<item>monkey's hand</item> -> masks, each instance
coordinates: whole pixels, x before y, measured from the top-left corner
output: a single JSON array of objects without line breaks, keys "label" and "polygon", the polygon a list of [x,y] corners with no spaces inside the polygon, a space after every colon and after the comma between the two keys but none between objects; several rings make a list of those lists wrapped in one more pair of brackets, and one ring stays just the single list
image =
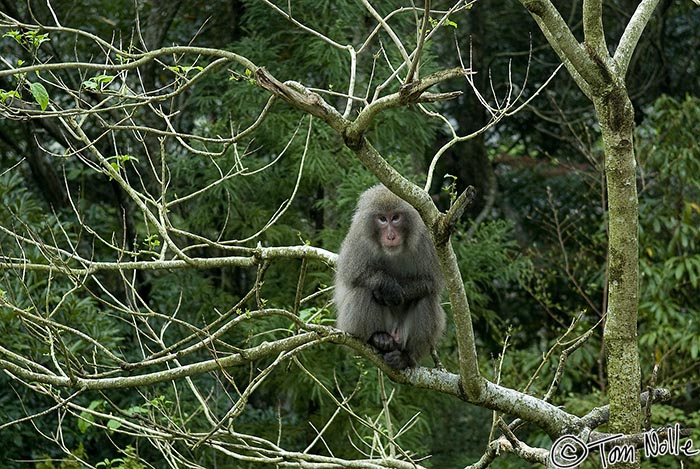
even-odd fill
[{"label": "monkey's hand", "polygon": [[390,334],[386,332],[381,331],[379,332],[375,332],[369,339],[368,343],[381,352],[390,352],[398,349],[398,344],[395,340]]},{"label": "monkey's hand", "polygon": [[386,306],[398,306],[404,302],[404,295],[403,290],[399,284],[392,279],[391,281],[386,281],[381,284],[372,292],[375,300],[380,304]]}]

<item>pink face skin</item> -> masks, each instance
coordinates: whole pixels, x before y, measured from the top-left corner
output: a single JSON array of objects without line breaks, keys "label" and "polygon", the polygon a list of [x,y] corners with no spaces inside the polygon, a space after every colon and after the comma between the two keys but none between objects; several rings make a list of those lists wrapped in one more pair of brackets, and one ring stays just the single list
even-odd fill
[{"label": "pink face skin", "polygon": [[383,249],[388,252],[398,251],[404,241],[403,232],[404,217],[401,213],[395,212],[377,214],[375,221],[380,233],[380,243]]}]

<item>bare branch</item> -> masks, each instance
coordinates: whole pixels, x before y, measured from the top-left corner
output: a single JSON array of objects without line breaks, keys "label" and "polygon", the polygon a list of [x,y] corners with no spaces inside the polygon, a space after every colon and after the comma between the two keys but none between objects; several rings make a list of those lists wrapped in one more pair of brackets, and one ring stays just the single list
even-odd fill
[{"label": "bare branch", "polygon": [[426,37],[428,28],[431,5],[431,0],[425,0],[422,23],[418,32],[418,43],[414,52],[411,64],[407,73],[404,83],[405,84],[411,83],[414,79],[414,75],[417,71]]},{"label": "bare branch", "polygon": [[345,131],[345,137],[352,142],[357,140],[368,128],[377,114],[387,109],[420,102],[431,102],[442,98],[451,99],[461,94],[460,92],[446,93],[437,95],[433,94],[424,95],[425,90],[436,84],[449,79],[469,75],[472,71],[460,68],[455,68],[434,73],[422,79],[411,82],[402,87],[399,92],[388,95],[374,101],[363,109],[354,121],[348,125]]},{"label": "bare branch", "polygon": [[599,71],[592,67],[588,56],[573,35],[563,19],[550,0],[519,0],[530,13],[537,23],[547,39],[581,89],[587,96],[591,97],[591,89],[600,88],[604,83],[604,78]]},{"label": "bare branch", "polygon": [[608,57],[608,53],[604,33],[602,19],[602,0],[585,0],[583,3],[583,15],[584,41],[599,57]]},{"label": "bare branch", "polygon": [[398,36],[389,25],[385,18],[382,18],[376,10],[371,5],[368,0],[360,0],[370,14],[378,21],[381,26],[388,34],[394,43],[397,49],[400,53],[403,59],[404,63],[409,63],[409,58],[408,54],[399,37]]},{"label": "bare branch", "polygon": [[621,78],[625,76],[633,53],[643,32],[658,4],[660,0],[642,0],[637,7],[624,32],[621,38],[613,58],[616,65],[616,71]]}]

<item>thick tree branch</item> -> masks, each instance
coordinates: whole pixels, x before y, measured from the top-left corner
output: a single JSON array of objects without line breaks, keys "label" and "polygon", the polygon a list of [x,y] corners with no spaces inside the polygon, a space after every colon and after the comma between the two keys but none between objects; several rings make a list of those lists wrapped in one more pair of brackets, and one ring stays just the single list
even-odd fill
[{"label": "thick tree branch", "polygon": [[585,51],[573,35],[565,22],[550,0],[520,0],[521,4],[528,10],[539,26],[551,46],[560,58],[578,85],[587,96],[591,97],[591,88],[601,87],[605,83],[604,78],[591,64]]},{"label": "thick tree branch", "polygon": [[607,57],[608,55],[603,27],[602,16],[602,0],[584,0],[583,5],[583,17],[584,43],[600,57]]},{"label": "thick tree branch", "polygon": [[615,62],[617,75],[621,78],[625,77],[633,53],[643,32],[658,4],[660,0],[642,0],[637,7],[623,34],[613,57]]},{"label": "thick tree branch", "polygon": [[[134,376],[123,376],[111,378],[93,378],[70,377],[57,374],[39,373],[17,365],[0,357],[0,368],[14,375],[27,380],[59,387],[65,387],[80,388],[88,390],[99,390],[148,386],[166,382],[170,382],[184,378],[244,364],[313,342],[330,340],[333,336],[329,335],[321,339],[316,332],[307,332],[272,342],[266,342],[258,346],[252,347],[244,351],[219,358],[176,367],[166,370]],[[343,332],[336,332],[335,336],[341,336]],[[4,355],[0,350],[0,356]]]},{"label": "thick tree branch", "polygon": [[295,107],[315,116],[320,118],[338,132],[342,132],[347,126],[348,122],[336,109],[331,106],[316,93],[311,92],[301,84],[297,82],[290,81],[283,83],[278,80],[264,68],[258,68],[255,73],[255,78],[258,85],[264,89],[284,100]]},{"label": "thick tree branch", "polygon": [[349,124],[345,131],[345,138],[351,142],[357,141],[366,131],[376,116],[381,112],[387,109],[423,102],[431,102],[441,99],[453,99],[462,93],[456,92],[440,94],[423,94],[427,89],[436,84],[451,79],[466,76],[472,73],[469,69],[455,68],[437,72],[418,80],[413,81],[403,86],[398,92],[387,95],[372,102],[362,110],[354,121]]}]

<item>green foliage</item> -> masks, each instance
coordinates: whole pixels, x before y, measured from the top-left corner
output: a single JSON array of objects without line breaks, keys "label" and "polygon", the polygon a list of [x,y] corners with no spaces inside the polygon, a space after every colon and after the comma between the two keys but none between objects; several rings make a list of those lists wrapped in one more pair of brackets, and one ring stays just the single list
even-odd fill
[{"label": "green foliage", "polygon": [[8,98],[12,98],[21,99],[21,95],[15,90],[5,91],[7,90],[0,90],[0,101],[4,104],[7,100]]},{"label": "green foliage", "polygon": [[[511,290],[501,307],[502,314],[513,327],[514,347],[529,346],[539,355],[568,328],[573,320],[583,313],[581,320],[582,331],[596,324],[602,315],[605,276],[606,240],[603,208],[600,204],[600,178],[593,167],[583,166],[576,167],[570,162],[553,162],[538,155],[522,155],[520,148],[514,156],[506,158],[499,168],[499,186],[504,191],[501,211],[515,216],[515,234],[526,256],[532,263],[530,275],[524,278],[520,290]],[[571,377],[572,382],[585,382],[591,369],[581,367],[582,376],[577,374]],[[594,348],[588,352],[597,357],[597,339],[593,338],[589,345]]]},{"label": "green foliage", "polygon": [[35,469],[79,469],[83,467],[80,463],[80,459],[85,458],[86,455],[85,450],[81,444],[76,450],[72,451],[70,456],[58,461],[49,457],[49,455],[43,455],[38,459],[46,459],[35,464]]},{"label": "green foliage", "polygon": [[678,373],[683,373],[688,363],[697,361],[700,351],[700,309],[696,300],[700,275],[700,176],[700,149],[697,143],[697,129],[700,124],[700,99],[688,97],[684,101],[662,96],[648,112],[648,117],[639,129],[637,142],[641,173],[640,208],[640,237],[642,285],[640,303],[640,338],[647,368],[657,364],[661,365],[660,378],[673,380]]},{"label": "green foliage", "polygon": [[499,344],[504,338],[511,319],[500,314],[498,306],[499,302],[520,284],[526,282],[532,273],[532,263],[528,258],[521,255],[518,244],[513,238],[513,224],[505,220],[493,220],[473,227],[470,239],[466,237],[467,228],[463,227],[456,233],[453,243],[465,284],[472,311],[479,320],[484,322],[479,324],[480,331],[489,334],[483,338],[490,337]]},{"label": "green foliage", "polygon": [[[20,45],[33,56],[36,54],[41,44],[51,41],[48,33],[42,33],[37,30],[31,30],[20,33],[19,31],[11,30],[4,34],[2,38],[11,38]],[[48,107],[49,99],[49,93],[43,84],[39,82],[28,82],[28,88],[30,93],[43,112]],[[21,98],[17,90],[8,92],[3,89],[0,93],[0,98],[3,102],[9,97]],[[26,74],[15,74],[21,83],[25,83]],[[21,66],[25,64],[24,60],[18,58],[17,65]]]},{"label": "green foliage", "polygon": [[82,433],[86,433],[90,427],[95,421],[93,414],[89,411],[96,410],[103,410],[105,406],[106,402],[103,400],[95,400],[90,403],[88,407],[88,411],[82,412],[78,421],[78,430]]},{"label": "green foliage", "polygon": [[102,74],[90,78],[82,82],[82,87],[90,91],[98,91],[102,92],[116,77],[113,75]]},{"label": "green foliage", "polygon": [[35,100],[40,106],[42,111],[45,111],[48,105],[49,101],[49,95],[45,87],[41,83],[37,82],[31,82],[29,86],[30,91]]},{"label": "green foliage", "polygon": [[[688,439],[692,440],[694,444],[692,449],[696,451],[700,440],[700,415],[696,412],[689,412],[685,409],[663,404],[657,404],[652,407],[649,430],[659,430],[663,431],[668,428],[674,428],[677,424],[683,433],[680,438],[681,445]],[[641,469],[648,469],[665,468],[672,469],[679,467],[692,467],[696,462],[697,456],[688,458],[681,455],[673,455],[672,454],[656,457],[643,457],[641,461]]]},{"label": "green foliage", "polygon": [[113,160],[110,162],[110,166],[117,172],[124,167],[124,163],[131,161],[133,161],[138,165],[138,159],[132,156],[128,155],[117,155],[112,157],[106,158],[107,161]]},{"label": "green foliage", "polygon": [[[584,312],[574,333],[579,334],[599,321],[605,275],[605,231],[597,168],[579,166],[558,138],[560,124],[541,123],[534,132],[530,115],[522,114],[489,135],[487,141],[516,161],[498,164],[500,191],[490,220],[460,227],[453,240],[473,310],[484,371],[492,368],[508,333],[510,344],[503,362],[502,383],[522,387],[538,369],[539,376],[526,391],[541,396],[554,372],[552,362],[542,365],[542,358],[573,318]],[[170,199],[191,196],[168,208],[168,217],[177,228],[240,246],[307,244],[336,250],[345,234],[359,192],[377,182],[328,127],[278,100],[256,133],[230,146],[193,139],[186,143],[196,150],[221,151],[218,158],[204,158],[167,138],[141,146],[132,132],[115,133],[98,143],[112,168],[146,193],[157,194],[162,183]],[[340,457],[358,455],[346,438],[365,451],[377,442],[387,446],[389,422],[401,445],[419,455],[434,453],[433,467],[453,467],[480,455],[491,414],[427,392],[395,385],[345,348],[328,344],[300,351],[245,400],[236,393],[273,360],[192,378],[217,416],[240,404],[246,412],[235,420],[235,430],[268,438],[291,450],[304,450],[331,419],[323,439]],[[69,355],[77,373],[93,367],[108,371],[120,366],[101,346],[128,360],[164,346],[156,341],[167,332],[167,346],[191,336],[191,327],[212,323],[234,307],[258,280],[255,269],[225,268],[98,274],[92,281],[40,272],[1,271],[0,294],[20,310],[0,309],[0,330],[3,346],[49,366]],[[648,375],[654,362],[662,365],[658,381],[671,385],[684,407],[656,406],[653,413],[658,425],[674,422],[697,427],[697,408],[687,375],[695,369],[700,348],[696,299],[700,273],[697,129],[700,125],[698,100],[663,98],[650,110],[637,138],[642,172],[640,198],[643,285],[640,306],[640,334]],[[0,230],[0,254],[5,258],[80,267],[78,262],[41,246],[49,245],[96,260],[113,260],[116,245],[124,260],[156,259],[165,241],[142,216],[91,159],[79,159],[53,135],[52,128],[6,120],[0,155],[0,227],[20,233],[22,244]],[[56,432],[55,412],[0,432],[0,446],[8,459],[44,458],[37,469],[72,469],[82,459],[97,467],[131,469],[147,467],[140,459],[162,463],[160,455],[122,434],[124,420],[152,419],[164,428],[210,431],[199,402],[183,383],[82,395],[71,400],[87,410],[66,416],[61,435],[74,458],[39,443],[35,431]],[[350,65],[347,53],[298,28],[260,1],[185,3],[163,42],[224,47],[246,56],[284,80],[299,80],[342,110]],[[175,74],[176,85],[196,76],[201,79],[176,102],[162,104],[176,130],[207,138],[238,132],[255,122],[270,96],[254,85],[253,71],[239,67],[199,77],[205,63],[164,57],[152,76],[154,90]],[[366,136],[407,178],[422,183],[427,156],[439,145],[439,120],[431,121],[417,108],[384,111]],[[251,318],[244,327],[231,330],[225,342],[247,346],[294,334],[295,327],[282,316],[252,317],[258,304],[293,309],[301,262],[289,259],[266,266],[259,294],[230,316]],[[523,31],[503,8],[493,8],[472,20],[453,18],[437,32],[450,40],[427,44],[420,70],[421,77],[452,61],[454,32],[474,31],[488,60],[522,46]],[[375,23],[357,2],[294,1],[294,17],[340,44],[355,44]],[[599,387],[600,340],[596,336],[569,358],[556,400],[579,414],[602,402]],[[33,30],[6,32],[5,43],[16,65],[98,57],[100,48]],[[117,29],[126,39],[135,29],[130,1],[110,2],[107,21],[104,1],[88,0],[70,15],[71,26],[110,38]],[[2,423],[41,413],[69,394],[37,396],[0,373],[0,419]],[[374,60],[400,61],[381,30],[357,62],[356,94],[370,96],[392,71],[374,68]],[[103,94],[146,86],[144,77],[68,73],[56,77],[81,89],[80,105],[92,105]],[[76,98],[59,94],[53,80],[37,82],[22,74],[11,91],[0,90],[0,102],[17,99],[26,91],[43,110]],[[53,205],[36,175],[34,142],[51,153],[46,160],[73,196],[68,206]],[[48,317],[89,334],[97,342],[61,330],[63,356],[50,349],[44,331],[27,328],[21,313]],[[300,305],[300,319],[321,325],[333,322],[326,292]],[[302,297],[332,284],[332,269],[309,261]],[[414,12],[404,11],[391,20],[410,51],[416,37]],[[128,281],[142,289],[136,316],[106,305],[127,301]],[[456,368],[455,330],[449,329],[438,351],[450,369]],[[673,48],[697,40],[692,23],[675,21]],[[565,80],[552,83],[556,106],[575,108]],[[451,102],[453,118],[462,125],[478,113],[461,99]],[[224,467],[204,448],[184,448],[203,467]],[[347,398],[379,432],[338,409],[337,402]],[[220,254],[199,239],[187,253],[197,258]],[[690,65],[671,81],[693,87],[687,71],[697,68],[697,58],[683,57]],[[104,135],[103,123],[86,117],[82,128],[90,135]],[[375,4],[382,16],[403,3],[394,0]],[[548,74],[539,56],[533,63],[532,77]],[[153,336],[135,334],[134,320],[144,321]],[[157,6],[146,1],[139,12],[143,21]],[[495,62],[493,70],[481,69],[477,78],[501,74]],[[193,361],[212,358],[208,349],[186,358]],[[397,91],[401,83],[391,79],[382,92]],[[146,111],[130,109],[128,117],[138,121]],[[44,6],[36,4],[34,14],[50,18]],[[168,170],[148,166],[162,157]],[[585,117],[573,123],[574,128],[591,126]],[[515,83],[525,69],[514,66]],[[448,197],[457,190],[447,181]],[[216,181],[206,192],[194,193]]]},{"label": "green foliage", "polygon": [[48,33],[42,33],[38,30],[31,30],[21,33],[16,30],[11,30],[4,34],[3,37],[8,37],[14,39],[19,44],[28,50],[33,53],[45,42],[51,41]]}]

